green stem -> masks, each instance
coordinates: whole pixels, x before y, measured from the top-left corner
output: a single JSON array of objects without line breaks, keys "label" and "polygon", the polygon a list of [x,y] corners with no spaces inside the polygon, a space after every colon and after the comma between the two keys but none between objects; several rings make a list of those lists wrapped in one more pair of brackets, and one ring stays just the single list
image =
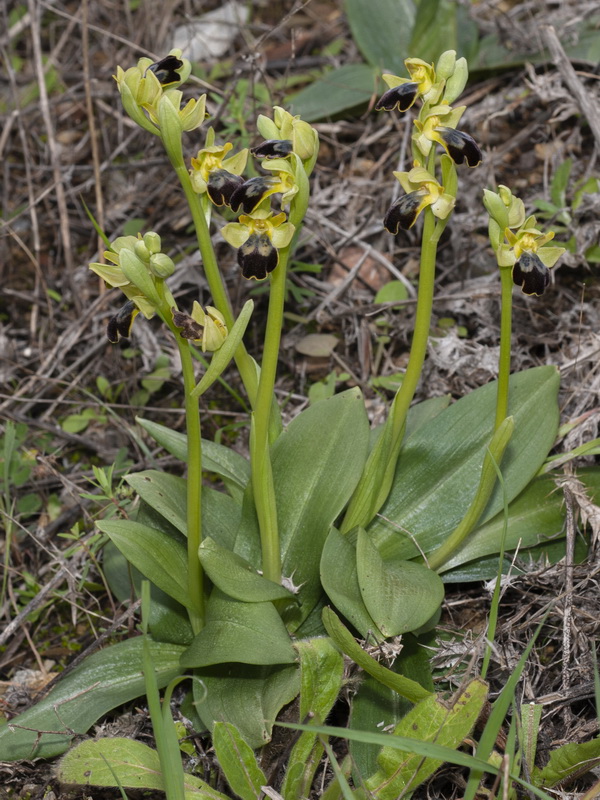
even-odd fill
[{"label": "green stem", "polygon": [[194,635],[204,627],[204,602],[203,571],[198,553],[202,538],[201,499],[202,479],[202,456],[201,425],[199,407],[199,398],[193,396],[192,392],[196,384],[193,361],[189,341],[181,337],[179,330],[175,327],[172,321],[171,303],[168,296],[159,310],[160,315],[175,337],[181,361],[184,387],[187,442],[187,542],[188,564],[188,592],[191,602],[188,612]]},{"label": "green stem", "polygon": [[506,417],[495,431],[484,456],[483,464],[477,491],[465,515],[459,524],[447,538],[427,559],[428,566],[433,570],[438,570],[445,564],[466,538],[474,529],[487,505],[490,498],[496,482],[497,470],[514,429],[514,417]]},{"label": "green stem", "polygon": [[406,421],[406,417],[420,379],[428,345],[433,303],[437,249],[439,240],[447,221],[439,221],[436,226],[436,218],[428,207],[424,212],[424,220],[417,305],[415,315],[415,324],[409,359],[406,371],[394,402],[393,415],[393,433],[395,439],[402,431]]},{"label": "green stem", "polygon": [[425,213],[422,241],[419,282],[414,331],[407,368],[401,385],[394,399],[390,414],[382,432],[369,456],[358,485],[354,492],[340,528],[341,533],[345,534],[358,525],[365,527],[370,523],[385,501],[390,491],[403,439],[407,415],[419,382],[427,350],[433,302],[437,245],[447,220],[437,221],[428,207]]},{"label": "green stem", "polygon": [[263,575],[270,580],[279,583],[281,579],[281,560],[277,519],[270,454],[269,427],[283,321],[287,265],[290,250],[290,246],[279,251],[279,264],[270,277],[270,294],[262,363],[253,419],[251,460],[252,468],[252,482],[261,538]]},{"label": "green stem", "polygon": [[511,353],[512,307],[512,292],[513,288],[512,271],[508,268],[500,268],[501,282],[501,321],[499,367],[498,374],[495,426],[496,431],[508,413],[509,385]]},{"label": "green stem", "polygon": [[[186,167],[181,153],[171,153],[167,148],[167,153],[174,169],[179,179],[189,206],[196,233],[198,245],[201,255],[204,270],[215,307],[222,313],[228,328],[233,327],[234,317],[230,302],[216,259],[210,236],[208,225],[202,206],[200,197],[193,189],[188,171]],[[257,388],[257,377],[255,365],[242,342],[238,347],[235,357],[236,365],[252,406],[255,404]]]}]

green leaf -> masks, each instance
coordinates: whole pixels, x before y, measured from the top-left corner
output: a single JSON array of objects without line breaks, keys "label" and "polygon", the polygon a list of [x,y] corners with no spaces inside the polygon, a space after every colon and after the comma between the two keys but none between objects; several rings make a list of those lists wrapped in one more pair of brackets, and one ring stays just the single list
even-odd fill
[{"label": "green leaf", "polygon": [[[160,765],[158,753],[147,745],[133,739],[113,737],[101,739],[84,741],[69,751],[61,760],[56,770],[56,778],[63,783],[84,786],[96,786],[107,787],[120,786],[127,789],[151,789],[164,791],[165,787]],[[187,774],[183,777],[186,800],[227,800],[226,796],[216,791],[198,777]]]},{"label": "green leaf", "polygon": [[[187,483],[185,479],[155,470],[147,470],[127,476],[126,480],[144,501],[183,535],[187,536]],[[235,539],[235,533],[239,525],[241,510],[239,504],[230,496],[209,487],[202,487],[202,525],[204,534],[212,538],[221,545],[227,547],[232,546]]]},{"label": "green leaf", "polygon": [[406,300],[408,297],[408,291],[404,283],[399,280],[391,280],[378,290],[373,301],[375,304],[382,303]]},{"label": "green leaf", "polygon": [[192,605],[188,594],[187,575],[187,551],[184,545],[162,532],[140,523],[129,520],[102,520],[97,523],[97,527],[103,532],[107,534],[120,551],[142,574],[163,591],[178,602],[187,607]]},{"label": "green leaf", "polygon": [[210,538],[205,538],[202,543],[199,550],[199,557],[206,573],[211,580],[219,589],[230,597],[239,601],[252,603],[273,601],[281,599],[294,600],[293,595],[286,588],[267,579],[257,573],[249,562],[227,549],[220,546]]},{"label": "green leaf", "polygon": [[[139,637],[120,642],[91,655],[63,679],[39,702],[22,714],[11,720],[10,724],[0,730],[0,760],[7,761],[38,758],[50,758],[60,754],[67,749],[74,735],[86,733],[97,720],[113,708],[137,698],[144,693],[144,680],[141,669],[142,641]],[[149,641],[158,684],[161,689],[180,674],[179,660],[184,648],[178,645]],[[38,735],[37,731],[56,731]]]},{"label": "green leaf", "polygon": [[336,607],[361,635],[365,638],[370,635],[381,642],[385,637],[369,613],[362,597],[358,579],[356,548],[356,531],[352,531],[344,537],[336,528],[331,528],[323,549],[321,561],[321,582],[327,594]]},{"label": "green leaf", "polygon": [[309,614],[322,596],[319,569],[322,549],[330,528],[348,501],[359,479],[366,459],[369,437],[369,427],[362,395],[358,389],[351,389],[309,407],[296,417],[274,443],[272,450],[272,466],[279,527],[283,574],[291,578],[300,589],[297,596],[301,604],[298,610],[292,609],[287,621],[291,630],[295,630]]},{"label": "green leaf", "polygon": [[[412,435],[403,446],[391,491],[379,517],[372,522],[368,531],[384,559],[392,556],[407,559],[435,549],[461,521],[477,490],[484,456],[492,430],[495,408],[497,384],[492,382],[462,398]],[[560,376],[555,368],[544,366],[511,375],[509,413],[514,416],[515,430],[502,462],[505,489],[509,503],[525,488],[538,471],[554,442],[558,427],[557,394]],[[500,512],[503,507],[502,487],[497,486],[483,515],[482,524]],[[459,553],[470,543],[468,539]],[[410,537],[402,531],[410,531]]]},{"label": "green leaf", "polygon": [[328,633],[338,648],[347,655],[368,674],[413,703],[418,702],[432,694],[415,681],[401,675],[397,675],[382,665],[365,652],[331,609],[325,608],[323,612],[323,622]]},{"label": "green leaf", "polygon": [[362,0],[345,0],[345,9],[354,40],[366,60],[372,65],[405,77],[407,72],[403,63],[405,58],[414,55],[421,57],[420,52],[410,50],[411,36],[415,19],[415,3],[410,0],[371,0],[367,3]]},{"label": "green leaf", "polygon": [[[151,601],[149,612],[149,630],[155,640],[185,645],[189,645],[193,639],[193,633],[187,612],[184,607],[153,584],[150,585]],[[130,603],[133,595],[140,598],[142,574],[131,565],[112,542],[108,541],[103,549],[102,568],[111,591],[121,603]]]},{"label": "green leaf", "polygon": [[186,505],[187,499],[186,480],[180,477],[156,470],[146,470],[126,476],[125,480],[137,493],[143,500],[165,518],[178,530],[183,534],[187,536],[187,514]]},{"label": "green leaf", "polygon": [[227,662],[237,662],[246,664],[269,665],[291,663],[295,661],[296,655],[287,631],[278,613],[271,602],[260,602],[247,603],[236,601],[214,588],[207,605],[206,616],[206,624],[183,655],[181,661],[183,667],[202,667]]},{"label": "green leaf", "polygon": [[294,114],[299,114],[304,121],[312,122],[337,115],[355,108],[367,105],[375,93],[378,79],[378,72],[371,67],[364,64],[350,64],[328,72],[301,91],[289,98],[287,102]]},{"label": "green leaf", "polygon": [[[393,728],[406,714],[412,707],[411,703],[368,674],[360,684],[356,693],[352,699],[349,727],[358,730],[377,732]],[[409,634],[402,637],[402,649],[391,668],[393,672],[415,681],[432,694],[434,689],[426,646],[434,645],[435,635],[428,635],[419,639]],[[350,751],[355,768],[355,785],[361,785],[377,768],[378,749],[363,742],[350,741]]]},{"label": "green leaf", "polygon": [[[480,713],[487,698],[487,687],[484,681],[477,679],[472,681],[450,708],[446,702],[436,696],[431,696],[418,703],[400,722],[396,727],[393,735],[425,742],[433,742],[437,745],[456,749],[471,731]],[[424,758],[414,753],[406,753],[390,747],[383,747],[378,759],[379,771],[366,781],[366,787],[377,800],[395,800],[401,794],[411,792],[437,769],[443,762],[432,757]]]},{"label": "green leaf", "polygon": [[426,623],[436,612],[444,597],[443,583],[437,574],[422,564],[394,559],[383,559],[367,533],[359,528],[356,553],[360,591],[366,607],[379,629],[385,637],[389,637],[416,630]]},{"label": "green leaf", "polygon": [[[247,460],[232,449],[208,440],[202,439],[203,469],[221,476],[223,479],[231,482],[243,490],[247,484],[250,476],[250,466]],[[187,436],[155,422],[138,417],[135,419],[153,439],[171,454],[182,461],[187,462]]]},{"label": "green leaf", "polygon": [[243,800],[256,800],[263,795],[261,787],[267,785],[268,781],[265,775],[258,765],[253,750],[242,737],[233,724],[216,722],[214,726],[212,742],[218,762],[232,790]]},{"label": "green leaf", "polygon": [[[531,482],[509,506],[508,521],[505,546],[508,551],[519,546],[522,558],[527,557],[523,550],[542,543],[547,543],[556,537],[560,538],[564,537],[564,501],[561,493],[556,492],[556,484],[551,476],[543,476]],[[496,554],[504,526],[503,511],[477,528],[455,555],[444,564],[441,572],[445,572],[465,564],[467,569],[470,564],[479,562],[487,556]]]},{"label": "green leaf", "polygon": [[[300,656],[301,688],[300,693],[300,720],[311,719],[317,723],[324,722],[338,697],[343,684],[344,665],[342,656],[327,636],[299,641],[296,646]],[[303,732],[293,748],[289,758],[281,791],[283,796],[292,798],[309,797],[312,783],[323,754],[323,746],[314,733]]]},{"label": "green leaf", "polygon": [[600,764],[600,737],[583,743],[570,743],[551,751],[549,761],[543,769],[535,768],[532,778],[536,785],[549,789],[573,776],[582,776]]},{"label": "green leaf", "polygon": [[232,664],[224,671],[222,666],[203,668],[196,673],[204,685],[204,692],[200,695],[195,682],[196,708],[204,724],[212,731],[217,721],[227,721],[234,725],[251,748],[258,748],[270,741],[273,724],[281,708],[297,696],[300,686],[299,670],[297,665],[281,665],[273,667],[261,667],[242,664]]}]

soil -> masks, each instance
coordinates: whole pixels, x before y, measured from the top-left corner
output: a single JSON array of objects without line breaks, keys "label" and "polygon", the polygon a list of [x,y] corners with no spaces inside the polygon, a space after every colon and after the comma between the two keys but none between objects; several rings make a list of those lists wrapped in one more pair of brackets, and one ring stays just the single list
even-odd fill
[{"label": "soil", "polygon": [[[0,273],[0,435],[10,419],[22,434],[22,476],[4,487],[10,500],[0,500],[7,533],[1,558],[7,567],[0,626],[6,626],[38,594],[47,590],[47,601],[33,610],[0,647],[0,701],[8,718],[16,715],[44,684],[109,629],[112,636],[128,636],[135,623],[102,587],[93,517],[99,510],[90,481],[94,468],[127,461],[131,472],[148,468],[147,452],[132,433],[137,413],[182,430],[181,381],[172,340],[156,321],[136,320],[132,340],[112,346],[105,337],[106,323],[120,305],[118,292],[101,286],[87,266],[104,249],[86,213],[86,206],[111,239],[133,220],[159,233],[179,264],[171,285],[182,308],[210,301],[201,271],[188,211],[160,145],[125,117],[112,76],[117,64],[127,68],[143,55],[164,56],[174,26],[220,5],[216,2],[32,1],[0,10],[5,19],[0,38],[6,80],[0,94],[2,174],[2,251]],[[496,377],[499,327],[499,278],[487,236],[487,218],[480,200],[483,188],[505,183],[523,198],[528,211],[550,208],[553,176],[569,159],[572,165],[562,208],[549,212],[546,224],[563,223],[562,241],[572,240],[572,248],[552,271],[551,286],[541,298],[514,294],[513,370],[551,363],[561,371],[561,422],[568,423],[554,452],[564,453],[600,435],[599,305],[598,247],[600,195],[592,190],[574,207],[577,187],[598,175],[600,85],[596,63],[573,60],[574,74],[593,110],[574,93],[563,63],[535,57],[544,44],[543,24],[553,25],[566,43],[573,44],[578,24],[596,10],[594,2],[487,2],[466,5],[482,36],[494,33],[516,56],[506,68],[474,73],[461,102],[468,106],[461,125],[476,137],[485,155],[479,169],[460,169],[461,197],[440,248],[432,341],[417,400],[444,394],[457,398]],[[380,422],[393,394],[373,386],[372,377],[392,376],[405,368],[413,322],[419,246],[416,230],[390,237],[380,220],[400,189],[391,172],[406,168],[407,122],[363,108],[315,123],[322,144],[312,183],[311,205],[296,255],[277,386],[288,420],[306,406],[310,386],[335,371],[339,388],[362,387],[373,423]],[[581,530],[587,518],[589,548],[582,564],[539,564],[503,584],[495,651],[489,678],[494,699],[553,598],[560,597],[544,624],[544,646],[533,652],[518,690],[521,704],[535,700],[544,706],[540,754],[563,743],[585,741],[599,735],[594,696],[594,649],[600,622],[598,539],[600,511],[582,491],[570,464],[556,483]],[[313,79],[316,70],[361,61],[342,3],[332,0],[256,2],[250,4],[250,19],[221,58],[200,61],[193,92],[208,90],[208,108],[218,137],[232,135],[253,144],[255,117]],[[448,672],[481,650],[478,640],[491,602],[489,584],[450,584],[441,623],[448,636],[435,654],[436,666]],[[70,789],[56,784],[51,763],[0,763],[0,798],[113,800],[118,791]],[[219,386],[204,402],[205,436],[248,451],[245,409]],[[247,347],[258,357],[267,304],[267,293],[240,278],[233,249],[216,237],[217,253],[237,308],[251,295],[257,304]],[[129,707],[101,724],[150,736],[146,709]],[[443,769],[418,797],[461,797],[463,777]],[[388,281],[400,279],[409,291],[401,303],[375,303],[376,294]],[[305,340],[309,334],[332,334],[340,341],[334,350],[313,356]],[[168,370],[144,397],[140,390],[164,354]],[[75,527],[85,546],[85,559],[66,536]],[[591,784],[588,776],[560,796],[575,797]],[[196,131],[189,138],[190,156],[203,144]],[[597,464],[597,455],[578,459],[576,467]],[[175,471],[175,460],[163,456],[160,466]],[[267,88],[251,96],[255,83]]]}]

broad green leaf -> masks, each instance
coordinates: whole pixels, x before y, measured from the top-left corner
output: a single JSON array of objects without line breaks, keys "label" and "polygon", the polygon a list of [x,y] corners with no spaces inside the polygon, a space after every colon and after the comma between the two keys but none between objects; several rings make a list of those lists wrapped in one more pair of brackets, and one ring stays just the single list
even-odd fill
[{"label": "broad green leaf", "polygon": [[[434,742],[439,745],[456,749],[471,731],[480,713],[487,698],[487,686],[482,680],[476,679],[469,684],[452,706],[436,696],[431,696],[418,703],[400,722],[394,730],[393,736],[417,739],[422,742]],[[413,753],[399,751],[390,747],[384,747],[378,757],[379,771],[366,781],[366,787],[377,800],[394,800],[403,793],[409,793],[433,773],[443,762],[434,758],[424,758]]]},{"label": "broad green leaf", "polygon": [[212,742],[218,762],[232,790],[243,800],[256,800],[263,795],[261,787],[267,785],[267,778],[258,765],[253,750],[242,737],[234,725],[228,723],[216,722],[213,731]]},{"label": "broad green leaf", "polygon": [[[300,656],[301,687],[300,694],[300,720],[311,719],[317,723],[324,722],[338,697],[342,687],[344,670],[343,657],[327,636],[297,642],[296,647]],[[314,733],[303,732],[293,748],[289,758],[281,792],[284,797],[309,797],[312,783],[323,754],[323,746]]]},{"label": "broad green leaf", "polygon": [[[237,485],[240,489],[244,489],[250,477],[250,466],[247,460],[232,449],[208,440],[202,439],[202,447],[203,469],[219,475],[225,480]],[[135,419],[154,440],[171,454],[183,462],[187,461],[187,436],[155,422],[138,417]]]},{"label": "broad green leaf", "polygon": [[[151,583],[151,601],[149,613],[149,630],[155,640],[184,645],[189,645],[193,639],[193,633],[186,608]],[[109,540],[102,550],[102,567],[110,589],[120,602],[127,603],[131,601],[132,596],[141,597],[142,574],[130,564],[114,544]]]},{"label": "broad green leaf", "polygon": [[162,532],[134,521],[109,519],[100,521],[96,525],[102,532],[106,533],[130,563],[159,588],[182,605],[190,608],[191,602],[188,594],[187,573],[187,551],[184,545]]},{"label": "broad green leaf", "polygon": [[361,594],[358,578],[356,548],[356,531],[352,531],[344,537],[336,528],[331,528],[323,549],[320,569],[322,585],[334,605],[363,637],[371,636],[382,641],[385,637],[369,614]]},{"label": "broad green leaf", "polygon": [[[411,703],[368,674],[360,684],[356,693],[352,699],[349,727],[358,730],[379,732],[392,729],[406,714],[412,707]],[[436,640],[433,633],[418,639],[410,633],[402,637],[402,649],[391,668],[393,672],[415,681],[432,694],[434,689],[426,646],[433,646]],[[350,751],[355,769],[355,785],[359,785],[377,770],[378,749],[363,742],[350,741]]]},{"label": "broad green leaf", "polygon": [[[40,758],[50,758],[65,752],[75,734],[84,734],[101,717],[113,708],[137,698],[144,693],[144,680],[141,669],[142,639],[138,637],[113,645],[93,654],[55,685],[44,698],[0,730],[0,761]],[[150,641],[150,646],[158,684],[161,689],[181,673],[179,661],[184,648],[174,644]],[[56,731],[38,735],[37,731]]]},{"label": "broad green leaf", "polygon": [[349,657],[368,674],[413,703],[418,702],[431,694],[418,683],[402,675],[398,675],[382,665],[363,650],[337,616],[330,608],[324,608],[323,613],[323,622],[328,633],[338,648]]},{"label": "broad green leaf", "polygon": [[[157,751],[137,740],[118,737],[86,740],[72,749],[61,759],[56,771],[56,776],[61,783],[83,786],[113,787],[119,785],[127,789],[151,789],[165,791],[164,783]],[[184,778],[184,787],[186,800],[227,800],[226,796],[216,791],[198,777],[186,774]]]},{"label": "broad green leaf", "polygon": [[[477,490],[484,456],[493,426],[497,384],[492,382],[462,398],[418,430],[404,443],[390,494],[377,519],[369,526],[368,531],[383,557],[411,558],[435,549],[460,522]],[[559,375],[555,367],[538,367],[511,376],[509,412],[514,416],[515,429],[501,466],[507,498],[510,503],[527,485],[538,471],[554,441],[558,427],[558,411],[557,398]],[[483,515],[482,524],[493,517],[503,508],[503,492],[497,485]]]},{"label": "broad green leaf", "polygon": [[[520,551],[542,543],[546,543],[556,537],[564,538],[564,501],[561,493],[557,491],[555,483],[551,476],[541,476],[528,485],[510,505],[505,547],[509,550],[519,546]],[[442,568],[443,573],[464,564],[475,562],[498,552],[498,544],[504,526],[503,511],[478,527],[449,561]]]},{"label": "broad green leaf", "polygon": [[297,596],[301,605],[293,619],[287,618],[291,631],[298,627],[318,602],[322,593],[319,570],[322,549],[330,528],[348,501],[359,479],[366,459],[369,437],[369,427],[362,395],[357,388],[341,393],[307,408],[296,417],[274,443],[272,450],[272,466],[280,535],[283,575],[291,578],[300,589]]},{"label": "broad green leaf", "polygon": [[411,0],[349,0],[345,0],[345,8],[353,38],[365,59],[372,65],[407,78],[407,74],[404,65],[404,59],[410,56],[421,56],[420,52],[411,52],[410,47],[411,36],[415,19],[415,3]]},{"label": "broad green leaf", "polygon": [[195,681],[196,708],[204,724],[212,731],[217,721],[227,721],[234,725],[248,744],[255,749],[270,741],[273,724],[282,707],[290,702],[297,696],[300,686],[299,670],[297,664],[262,667],[243,664],[229,664],[225,670],[222,665],[200,669],[196,673],[206,689],[200,694]]},{"label": "broad green leaf", "polygon": [[[187,483],[185,479],[155,470],[147,470],[127,476],[126,480],[144,501],[180,532],[187,537]],[[202,523],[203,535],[210,537],[224,547],[232,547],[240,520],[241,512],[240,505],[230,496],[209,487],[202,487]]]},{"label": "broad green leaf", "polygon": [[410,44],[410,54],[415,55],[428,62],[435,62],[443,52],[450,49],[456,50],[458,56],[466,56],[469,61],[474,57],[478,49],[478,27],[471,19],[467,11],[460,6],[455,0],[428,0],[428,2],[419,2]]},{"label": "broad green leaf", "polygon": [[360,590],[367,610],[384,636],[389,637],[416,630],[426,623],[436,612],[444,597],[443,583],[437,574],[422,564],[396,559],[383,559],[367,533],[359,528],[356,557]]},{"label": "broad green leaf", "polygon": [[583,775],[598,766],[600,762],[600,737],[583,743],[569,743],[551,751],[549,761],[543,769],[535,768],[532,777],[535,784],[544,788],[549,789],[571,777]]},{"label": "broad green leaf", "polygon": [[372,67],[364,64],[350,64],[327,72],[304,89],[289,98],[287,102],[293,114],[299,114],[304,121],[312,122],[337,115],[359,107],[366,106],[375,95],[378,79],[378,71]]},{"label": "broad green leaf", "polygon": [[252,603],[286,599],[293,602],[294,597],[286,588],[265,578],[256,571],[247,560],[227,549],[220,546],[210,538],[205,538],[202,543],[199,550],[199,557],[206,573],[213,583],[223,592],[235,600]]},{"label": "broad green leaf", "polygon": [[174,475],[156,470],[146,470],[126,476],[125,480],[137,493],[143,500],[166,519],[183,534],[187,536],[187,519],[186,502],[187,492],[185,479]]},{"label": "broad green leaf", "polygon": [[200,667],[229,662],[237,662],[246,664],[269,665],[291,663],[295,661],[296,655],[287,631],[274,605],[269,602],[243,603],[228,597],[217,589],[213,589],[206,610],[206,624],[183,655],[181,661],[183,667]]}]

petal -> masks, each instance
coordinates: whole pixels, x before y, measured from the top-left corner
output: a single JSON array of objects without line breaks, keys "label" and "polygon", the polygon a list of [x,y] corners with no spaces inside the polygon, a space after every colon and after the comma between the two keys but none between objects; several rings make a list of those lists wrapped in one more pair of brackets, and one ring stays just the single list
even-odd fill
[{"label": "petal", "polygon": [[292,152],[293,146],[291,140],[270,139],[250,149],[250,153],[257,158],[284,158]]},{"label": "petal", "polygon": [[513,279],[516,285],[521,286],[522,291],[526,294],[539,296],[543,294],[550,281],[550,274],[548,269],[536,254],[531,252],[523,252],[520,259],[515,263],[512,271]]},{"label": "petal", "polygon": [[279,191],[280,181],[276,178],[265,176],[259,176],[250,179],[244,182],[235,190],[230,198],[230,206],[234,211],[238,211],[241,205],[242,211],[246,214],[250,214],[266,197]]},{"label": "petal", "polygon": [[188,314],[172,309],[173,319],[173,324],[180,329],[180,334],[182,338],[193,340],[201,340],[203,333],[203,327],[190,316]]},{"label": "petal", "polygon": [[249,279],[264,280],[277,266],[279,259],[278,251],[274,246],[267,234],[252,234],[245,243],[238,249],[238,263],[241,268],[243,277]]},{"label": "petal", "polygon": [[183,61],[174,55],[169,55],[164,58],[150,65],[148,69],[154,73],[163,87],[178,83],[182,80],[178,71],[184,66]]},{"label": "petal", "polygon": [[[286,247],[290,244],[296,227],[290,222],[285,222],[283,223],[275,223],[276,225],[271,232],[271,240],[274,246],[278,249]],[[278,218],[274,218],[274,221]]]},{"label": "petal", "polygon": [[127,301],[116,314],[108,322],[106,331],[108,339],[112,343],[118,343],[121,337],[125,338],[129,338],[134,319],[139,312],[139,310],[133,301]]},{"label": "petal", "polygon": [[480,149],[474,139],[469,135],[462,131],[450,128],[440,127],[436,131],[441,139],[437,139],[444,147],[448,154],[456,164],[461,164],[465,161],[469,167],[476,167],[482,160],[482,154]]},{"label": "petal", "polygon": [[251,233],[247,225],[243,224],[243,219],[242,222],[235,222],[226,224],[221,230],[221,234],[227,243],[236,248],[241,247],[247,240]]},{"label": "petal", "polygon": [[427,193],[419,190],[405,195],[393,204],[384,217],[383,224],[386,230],[395,235],[402,229],[406,230],[410,229],[415,222],[420,212],[427,204]]},{"label": "petal", "polygon": [[218,169],[211,172],[207,183],[207,191],[211,200],[216,206],[231,205],[231,199],[236,190],[244,184],[244,179],[240,176],[229,172],[223,169]]},{"label": "petal", "polygon": [[401,112],[407,111],[414,103],[418,94],[418,83],[408,82],[387,90],[381,97],[375,106],[375,110],[392,110],[396,108]]}]

